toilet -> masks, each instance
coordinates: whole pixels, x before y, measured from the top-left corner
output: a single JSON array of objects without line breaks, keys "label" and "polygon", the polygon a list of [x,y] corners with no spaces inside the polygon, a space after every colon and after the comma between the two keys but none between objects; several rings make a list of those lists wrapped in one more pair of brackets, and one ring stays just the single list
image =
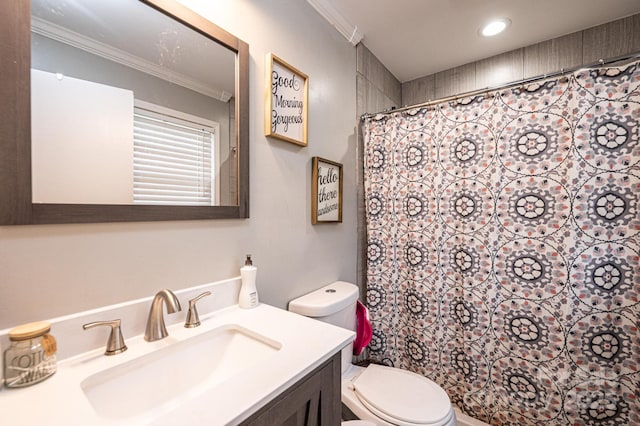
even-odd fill
[{"label": "toilet", "polygon": [[[456,426],[456,419],[452,404],[446,392],[434,382],[418,374],[396,368],[373,364],[366,367],[352,365],[353,343],[342,350],[342,403],[365,424],[407,426]],[[358,297],[358,288],[350,283],[338,281],[289,302],[289,311],[326,322],[341,327],[356,331],[356,304]],[[353,423],[347,421],[344,425]]]}]

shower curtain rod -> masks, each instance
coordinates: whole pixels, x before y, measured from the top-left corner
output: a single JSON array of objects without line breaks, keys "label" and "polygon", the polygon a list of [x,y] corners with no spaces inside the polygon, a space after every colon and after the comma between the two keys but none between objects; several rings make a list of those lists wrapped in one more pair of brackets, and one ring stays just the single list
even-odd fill
[{"label": "shower curtain rod", "polygon": [[640,52],[625,55],[605,60],[601,59],[595,63],[574,67],[567,69],[563,68],[559,71],[554,72],[496,86],[488,87],[451,96],[399,108],[394,108],[375,113],[363,113],[360,118],[361,121],[380,114],[388,114],[405,111],[416,108],[425,107],[445,102],[479,95],[487,92],[514,87],[560,76],[580,70],[601,67],[614,63],[634,59],[640,59]]}]

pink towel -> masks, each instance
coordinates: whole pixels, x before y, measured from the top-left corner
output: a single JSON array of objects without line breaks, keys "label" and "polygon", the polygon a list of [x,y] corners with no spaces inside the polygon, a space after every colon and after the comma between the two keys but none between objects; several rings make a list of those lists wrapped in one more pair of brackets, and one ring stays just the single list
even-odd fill
[{"label": "pink towel", "polygon": [[369,318],[369,314],[367,308],[359,301],[357,301],[356,312],[356,336],[353,345],[353,355],[360,355],[363,350],[369,343],[372,337],[372,327]]}]

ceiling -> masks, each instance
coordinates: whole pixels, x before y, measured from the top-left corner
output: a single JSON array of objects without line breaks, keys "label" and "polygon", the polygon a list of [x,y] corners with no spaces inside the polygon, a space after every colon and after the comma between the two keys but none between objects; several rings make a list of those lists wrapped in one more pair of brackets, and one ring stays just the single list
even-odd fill
[{"label": "ceiling", "polygon": [[147,73],[225,102],[235,93],[235,67],[236,53],[171,18],[139,1],[125,0],[98,1],[94,0],[31,0],[32,32]]},{"label": "ceiling", "polygon": [[[353,43],[362,35],[364,44],[402,83],[444,70],[608,22],[640,12],[640,0],[395,0],[307,0]],[[478,33],[480,27],[491,19],[508,17],[513,23],[503,34],[490,38],[481,37]]]}]

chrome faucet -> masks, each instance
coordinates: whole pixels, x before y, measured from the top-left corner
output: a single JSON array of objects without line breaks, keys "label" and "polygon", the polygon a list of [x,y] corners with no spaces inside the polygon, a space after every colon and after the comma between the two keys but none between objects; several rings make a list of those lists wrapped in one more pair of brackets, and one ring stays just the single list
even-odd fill
[{"label": "chrome faucet", "polygon": [[147,322],[144,340],[151,342],[162,339],[168,336],[163,315],[163,301],[167,308],[167,313],[174,313],[181,310],[179,301],[174,293],[168,289],[163,289],[156,294],[152,302]]}]

